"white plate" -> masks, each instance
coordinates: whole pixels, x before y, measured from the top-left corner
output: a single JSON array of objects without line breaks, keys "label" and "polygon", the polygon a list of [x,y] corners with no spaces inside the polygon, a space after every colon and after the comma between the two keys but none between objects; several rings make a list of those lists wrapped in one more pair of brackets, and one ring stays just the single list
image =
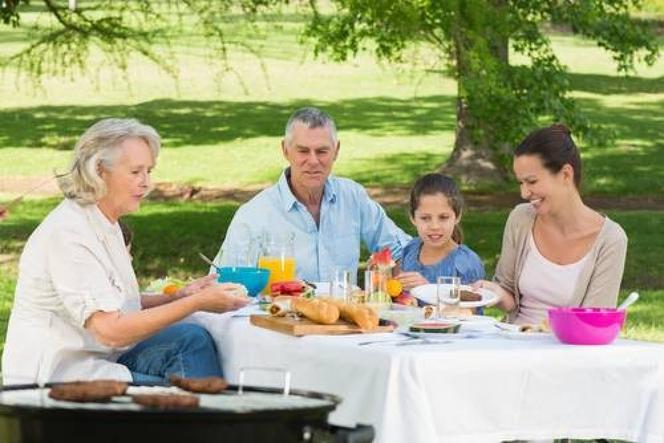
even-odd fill
[{"label": "white plate", "polygon": [[500,336],[510,339],[519,340],[535,340],[552,338],[553,337],[552,333],[548,332],[523,332],[519,330],[520,326],[518,325],[499,322],[494,325],[497,329]]},{"label": "white plate", "polygon": [[[478,293],[482,296],[482,300],[478,301],[474,301],[460,302],[459,305],[462,308],[472,308],[481,307],[493,304],[498,301],[498,295],[490,290],[481,287],[480,289],[473,291]],[[411,294],[426,303],[433,304],[437,304],[437,284],[426,284],[411,289]],[[467,285],[461,285],[461,289],[463,290],[472,291],[471,287]],[[447,284],[442,285],[444,291],[448,291],[451,289],[451,285]]]}]

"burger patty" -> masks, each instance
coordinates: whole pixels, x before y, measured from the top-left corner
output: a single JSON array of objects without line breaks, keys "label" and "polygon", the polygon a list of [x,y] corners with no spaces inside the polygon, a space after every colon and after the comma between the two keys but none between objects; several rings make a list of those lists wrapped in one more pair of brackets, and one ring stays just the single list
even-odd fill
[{"label": "burger patty", "polygon": [[185,390],[192,392],[213,394],[222,392],[229,386],[226,380],[220,377],[189,378],[185,378],[173,375],[170,378],[171,384]]},{"label": "burger patty", "polygon": [[81,381],[59,384],[52,387],[49,392],[49,397],[56,400],[79,402],[108,402],[114,396],[124,395],[127,389],[128,383],[120,381],[110,380],[97,380],[95,381]]},{"label": "burger patty", "polygon": [[142,406],[153,408],[168,410],[175,409],[180,409],[197,408],[199,405],[199,398],[196,396],[188,394],[141,394],[137,395],[133,395],[132,398],[133,402]]}]

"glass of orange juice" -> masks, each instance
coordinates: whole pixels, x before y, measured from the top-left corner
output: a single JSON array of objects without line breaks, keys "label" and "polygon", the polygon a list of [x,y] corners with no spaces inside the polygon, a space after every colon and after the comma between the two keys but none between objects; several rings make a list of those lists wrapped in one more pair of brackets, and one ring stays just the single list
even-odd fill
[{"label": "glass of orange juice", "polygon": [[296,276],[296,263],[294,255],[294,234],[290,232],[282,234],[266,233],[263,238],[262,252],[258,260],[258,267],[265,268],[270,270],[270,275],[267,287],[268,289],[273,282],[286,281],[294,280]]}]

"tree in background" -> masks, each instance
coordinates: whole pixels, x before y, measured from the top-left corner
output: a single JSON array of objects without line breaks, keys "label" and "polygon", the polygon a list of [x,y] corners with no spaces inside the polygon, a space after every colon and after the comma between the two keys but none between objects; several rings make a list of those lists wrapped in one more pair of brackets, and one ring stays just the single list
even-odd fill
[{"label": "tree in background", "polygon": [[[90,71],[89,59],[93,49],[97,48],[106,59],[107,63],[125,70],[132,55],[138,54],[150,60],[173,77],[178,77],[178,66],[174,63],[175,57],[169,50],[182,36],[194,34],[205,40],[211,65],[216,64],[224,70],[233,71],[227,59],[228,49],[234,46],[239,46],[252,51],[245,43],[228,37],[224,29],[231,21],[251,23],[258,9],[264,2],[260,0],[137,0],[124,1],[110,0],[0,0],[0,19],[5,26],[24,27],[29,30],[29,45],[4,58],[0,58],[0,67],[14,66],[35,80],[46,74],[70,74]],[[41,11],[35,23],[25,24],[20,15],[29,12]]]},{"label": "tree in background", "polygon": [[[611,52],[621,73],[632,72],[638,59],[652,65],[658,54],[658,46],[649,26],[630,18],[630,10],[639,0],[332,0],[335,10],[331,13],[320,13],[316,1],[312,0],[313,18],[305,33],[316,40],[315,51],[328,53],[338,60],[343,60],[362,49],[365,41],[374,43],[371,47],[380,58],[403,61],[412,43],[427,42],[435,47],[444,58],[449,72],[457,81],[456,140],[452,155],[442,169],[470,183],[505,179],[507,153],[510,147],[543,121],[564,121],[578,133],[587,134],[590,128],[589,122],[579,113],[568,94],[569,84],[565,69],[552,50],[550,41],[543,31],[543,26],[551,23],[568,26],[573,32],[595,40],[599,46]],[[513,53],[525,58],[525,63],[509,63]]]},{"label": "tree in background", "polygon": [[[445,62],[449,72],[457,81],[456,139],[453,153],[442,169],[468,183],[502,180],[506,177],[507,154],[511,146],[533,128],[547,121],[565,121],[576,133],[589,134],[590,125],[578,111],[569,95],[569,84],[565,69],[554,53],[542,27],[550,23],[567,26],[575,33],[592,39],[613,54],[619,72],[630,73],[639,59],[651,65],[658,55],[658,46],[650,28],[629,15],[640,0],[319,0],[309,0],[304,6],[311,14],[304,34],[314,40],[316,54],[324,52],[341,61],[363,49],[367,41],[380,59],[403,61],[413,44],[431,44]],[[91,48],[97,46],[115,66],[126,67],[129,55],[139,53],[177,77],[177,67],[162,50],[177,41],[180,33],[194,30],[206,39],[210,54],[228,70],[233,70],[226,58],[228,46],[244,44],[228,39],[224,31],[230,12],[250,23],[258,11],[270,10],[292,2],[288,0],[138,0],[129,1],[101,0],[70,1],[40,0],[51,19],[46,26],[35,27],[30,45],[0,62],[4,66],[13,64],[37,77],[46,72],[67,72],[76,67],[85,71]],[[6,25],[21,26],[20,13],[29,0],[0,0],[0,18]],[[515,54],[526,62],[510,63]]]}]

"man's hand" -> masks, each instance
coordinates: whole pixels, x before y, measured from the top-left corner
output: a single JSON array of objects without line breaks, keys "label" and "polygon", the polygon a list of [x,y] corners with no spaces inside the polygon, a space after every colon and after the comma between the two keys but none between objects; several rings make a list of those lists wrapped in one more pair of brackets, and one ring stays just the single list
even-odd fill
[{"label": "man's hand", "polygon": [[420,273],[416,272],[400,272],[395,278],[400,281],[404,289],[409,290],[417,286],[424,285],[429,283]]},{"label": "man's hand", "polygon": [[9,216],[9,212],[7,208],[3,206],[0,205],[0,221],[4,220],[5,219]]}]

